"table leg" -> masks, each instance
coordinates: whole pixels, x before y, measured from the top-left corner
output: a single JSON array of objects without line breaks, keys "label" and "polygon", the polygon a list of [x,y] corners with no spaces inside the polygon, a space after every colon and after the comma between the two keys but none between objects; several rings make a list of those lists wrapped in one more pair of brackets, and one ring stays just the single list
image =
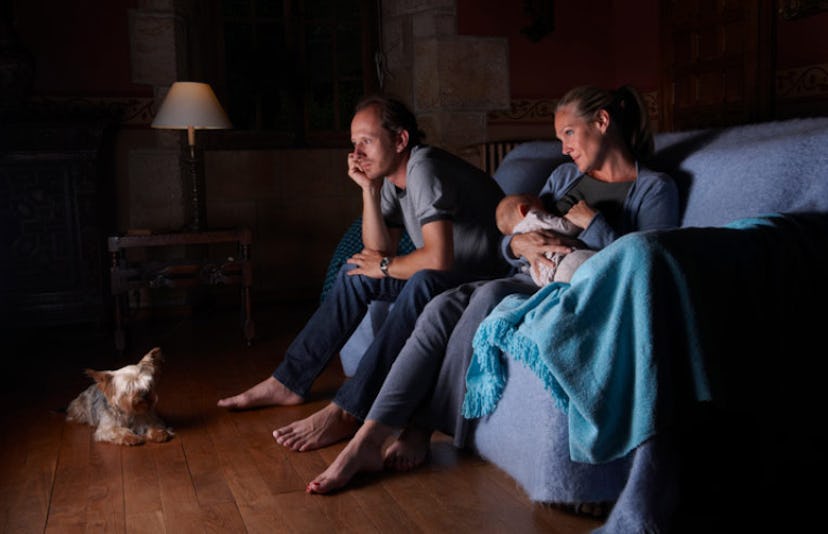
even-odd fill
[{"label": "table leg", "polygon": [[125,348],[124,317],[124,296],[126,291],[121,274],[119,260],[119,253],[115,251],[111,253],[110,279],[111,291],[113,296],[114,320],[114,340],[116,349],[120,354]]},{"label": "table leg", "polygon": [[255,336],[255,327],[252,315],[251,297],[252,279],[252,266],[250,262],[250,245],[246,243],[241,243],[240,247],[242,266],[242,278],[241,301],[242,325],[245,339],[248,347],[252,345],[253,340]]}]

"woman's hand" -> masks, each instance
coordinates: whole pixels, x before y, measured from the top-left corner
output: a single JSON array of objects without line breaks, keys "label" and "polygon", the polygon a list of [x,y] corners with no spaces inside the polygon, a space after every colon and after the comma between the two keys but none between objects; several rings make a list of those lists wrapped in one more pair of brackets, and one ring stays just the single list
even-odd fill
[{"label": "woman's hand", "polygon": [[577,226],[583,229],[587,228],[597,213],[597,211],[593,210],[587,203],[582,200],[580,200],[571,207],[565,215],[565,218]]},{"label": "woman's hand", "polygon": [[348,259],[347,263],[357,267],[346,272],[349,275],[365,275],[372,278],[384,278],[385,276],[380,269],[380,264],[383,254],[377,251],[369,249],[364,249],[360,252],[355,254]]},{"label": "woman's hand", "polygon": [[547,257],[555,253],[567,254],[574,250],[578,243],[576,239],[564,236],[550,230],[539,230],[513,236],[510,245],[511,250],[515,257],[522,257],[526,259],[534,270],[538,271],[539,264],[545,264],[551,267],[555,267],[555,263]]}]

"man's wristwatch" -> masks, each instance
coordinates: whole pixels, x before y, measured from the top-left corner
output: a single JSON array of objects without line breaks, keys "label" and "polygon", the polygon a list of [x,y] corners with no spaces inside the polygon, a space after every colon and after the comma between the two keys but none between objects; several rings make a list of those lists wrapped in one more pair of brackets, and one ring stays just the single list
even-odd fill
[{"label": "man's wristwatch", "polygon": [[381,259],[379,267],[384,276],[386,277],[390,276],[388,270],[392,259],[386,256]]}]

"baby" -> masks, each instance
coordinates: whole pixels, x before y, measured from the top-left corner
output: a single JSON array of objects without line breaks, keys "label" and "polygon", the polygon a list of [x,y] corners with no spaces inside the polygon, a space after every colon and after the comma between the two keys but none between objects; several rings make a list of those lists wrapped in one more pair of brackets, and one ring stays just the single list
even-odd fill
[{"label": "baby", "polygon": [[[515,194],[505,196],[496,207],[496,219],[498,228],[504,235],[508,235],[529,232],[543,229],[552,230],[563,235],[573,237],[577,236],[582,229],[563,217],[555,216],[545,211],[539,197],[527,194]],[[596,252],[583,248],[567,254],[555,253],[547,253],[547,257],[554,262],[554,266],[538,262],[536,266],[526,268],[530,273],[533,280],[538,286],[543,286],[553,281],[569,282],[576,269],[588,258]]]}]

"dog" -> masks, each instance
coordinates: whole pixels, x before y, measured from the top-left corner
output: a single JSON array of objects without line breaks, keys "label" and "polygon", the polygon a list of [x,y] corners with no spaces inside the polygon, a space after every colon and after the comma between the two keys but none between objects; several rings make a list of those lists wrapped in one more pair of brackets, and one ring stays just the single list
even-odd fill
[{"label": "dog", "polygon": [[95,441],[134,446],[143,444],[147,441],[158,442],[165,442],[174,436],[172,429],[168,428],[155,412],[157,397],[155,387],[162,357],[161,349],[155,346],[137,364],[125,366],[117,370],[101,371],[86,369],[85,373],[94,380],[95,384],[91,385],[73,400],[67,408],[67,420],[88,424],[96,428],[94,435]]}]

